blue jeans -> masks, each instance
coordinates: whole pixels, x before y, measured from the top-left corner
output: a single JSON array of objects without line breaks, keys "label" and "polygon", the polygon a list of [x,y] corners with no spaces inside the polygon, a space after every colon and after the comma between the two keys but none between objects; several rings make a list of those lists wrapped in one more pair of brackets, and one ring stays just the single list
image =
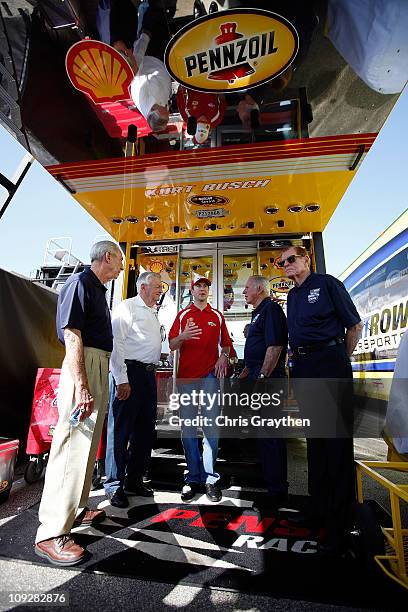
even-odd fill
[{"label": "blue jeans", "polygon": [[[220,407],[217,400],[210,409],[207,397],[204,401],[200,406],[191,403],[186,406],[180,406],[180,416],[182,420],[181,433],[181,438],[187,465],[187,471],[185,475],[185,483],[208,484],[215,484],[221,476],[214,470],[218,452],[218,428],[215,422],[216,417],[220,414]],[[193,382],[179,384],[179,392],[191,394],[194,390],[198,392],[202,391],[209,394],[217,394],[219,390],[219,382],[212,372],[206,378],[198,379]],[[202,449],[199,438],[197,438],[197,425],[184,425],[184,419],[192,419],[200,415],[208,418],[208,424],[201,427],[203,432]]]},{"label": "blue jeans", "polygon": [[128,399],[124,401],[115,397],[115,386],[112,379],[110,390],[110,402],[108,415],[106,461],[105,460],[106,478],[104,486],[105,492],[109,495],[113,494],[118,488],[123,486],[125,478],[130,485],[142,484],[142,478],[149,464],[154,438],[157,407],[157,397],[155,371],[147,371],[143,368],[131,365],[127,365],[127,370],[131,393]]}]

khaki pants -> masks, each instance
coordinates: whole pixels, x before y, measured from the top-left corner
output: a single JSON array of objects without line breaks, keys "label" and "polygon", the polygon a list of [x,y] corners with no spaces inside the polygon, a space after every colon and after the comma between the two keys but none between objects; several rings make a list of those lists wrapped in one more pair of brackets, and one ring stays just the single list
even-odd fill
[{"label": "khaki pants", "polygon": [[109,353],[99,349],[84,347],[85,364],[90,392],[94,399],[94,410],[91,416],[76,427],[72,427],[69,422],[69,417],[74,405],[74,383],[65,359],[62,366],[58,395],[59,418],[54,434],[47,468],[43,493],[39,511],[40,526],[37,532],[36,542],[59,536],[70,532],[79,508],[85,506],[89,495],[94,465],[98,446],[108,405],[108,385]]}]

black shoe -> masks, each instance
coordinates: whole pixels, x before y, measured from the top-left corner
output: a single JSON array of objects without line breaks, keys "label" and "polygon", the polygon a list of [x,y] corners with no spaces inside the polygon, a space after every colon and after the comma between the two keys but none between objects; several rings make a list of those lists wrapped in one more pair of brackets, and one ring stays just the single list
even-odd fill
[{"label": "black shoe", "polygon": [[129,506],[129,502],[123,490],[124,489],[118,488],[112,495],[108,495],[109,501],[110,499],[110,505],[113,506],[120,508],[125,508]]},{"label": "black shoe", "polygon": [[192,500],[195,496],[196,494],[200,493],[201,484],[197,483],[186,483],[183,487],[181,494],[181,500],[185,502]]},{"label": "black shoe", "polygon": [[205,485],[206,495],[208,499],[212,502],[217,502],[221,501],[222,497],[222,492],[221,488],[218,484],[214,483],[216,484],[207,484]]},{"label": "black shoe", "polygon": [[287,494],[284,493],[280,494],[274,494],[276,495],[269,494],[261,496],[253,502],[253,508],[257,510],[263,511],[267,510],[277,512],[283,508],[286,508],[288,504],[288,498]]},{"label": "black shoe", "polygon": [[346,552],[346,542],[344,530],[340,528],[332,528],[327,529],[323,536],[319,539],[317,547],[317,551],[320,555],[328,557],[342,557]]},{"label": "black shoe", "polygon": [[124,490],[127,495],[145,497],[153,497],[154,493],[154,490],[142,483],[135,484],[131,483],[125,483]]}]

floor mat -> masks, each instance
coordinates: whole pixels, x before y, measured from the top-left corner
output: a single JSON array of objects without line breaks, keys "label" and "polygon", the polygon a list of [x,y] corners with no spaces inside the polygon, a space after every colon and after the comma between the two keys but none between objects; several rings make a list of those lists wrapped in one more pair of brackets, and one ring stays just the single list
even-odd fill
[{"label": "floor mat", "polygon": [[[274,512],[262,505],[263,498],[257,494],[260,510],[253,507],[254,493],[232,490],[228,490],[219,504],[209,503],[204,495],[187,504],[181,503],[179,492],[173,491],[156,492],[154,499],[129,498],[133,506],[124,510],[111,507],[101,494],[99,506],[106,508],[108,518],[96,527],[74,529],[76,541],[87,548],[91,556],[80,567],[87,571],[95,571],[150,580],[189,584],[196,586],[210,586],[288,598],[364,607],[372,609],[390,609],[390,602],[398,602],[405,592],[379,573],[374,581],[363,577],[355,561],[350,557],[334,559],[321,556],[317,551],[318,529],[300,525],[295,527],[287,521],[288,511]],[[33,543],[38,523],[38,507],[34,506],[3,525],[0,531],[0,557],[42,564],[47,562],[34,554]],[[289,506],[301,506],[302,499],[291,499]]]}]

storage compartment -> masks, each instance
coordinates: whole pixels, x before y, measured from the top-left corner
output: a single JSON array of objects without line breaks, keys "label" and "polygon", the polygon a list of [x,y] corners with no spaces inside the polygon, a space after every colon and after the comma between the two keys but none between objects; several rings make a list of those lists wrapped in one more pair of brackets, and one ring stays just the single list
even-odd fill
[{"label": "storage compartment", "polygon": [[0,438],[0,503],[4,502],[8,499],[13,482],[14,471],[19,445],[19,440],[12,440],[4,438]]}]

